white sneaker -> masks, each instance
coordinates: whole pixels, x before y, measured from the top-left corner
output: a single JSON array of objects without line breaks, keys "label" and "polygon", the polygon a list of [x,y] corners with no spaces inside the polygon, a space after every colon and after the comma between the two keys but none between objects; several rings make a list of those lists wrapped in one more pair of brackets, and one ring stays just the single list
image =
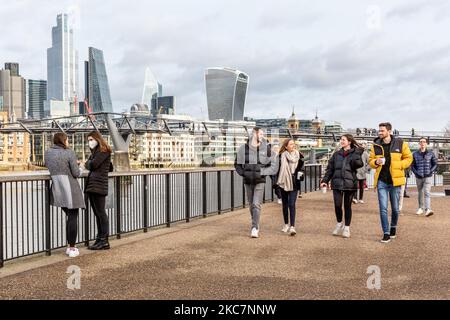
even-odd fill
[{"label": "white sneaker", "polygon": [[423,209],[421,208],[419,208],[416,213],[418,215],[420,215],[424,213]]},{"label": "white sneaker", "polygon": [[277,202],[278,204],[282,204],[282,200],[280,199],[278,199]]},{"label": "white sneaker", "polygon": [[427,209],[425,213],[425,216],[428,217],[434,214],[434,213],[431,209]]},{"label": "white sneaker", "polygon": [[354,198],[353,200],[352,200],[354,204],[357,204],[358,202],[358,200]]},{"label": "white sneaker", "polygon": [[259,237],[259,233],[258,229],[254,228],[252,228],[251,233],[251,237],[253,238],[257,238]]},{"label": "white sneaker", "polygon": [[345,227],[343,228],[342,237],[346,238],[350,238],[350,229],[349,227]]},{"label": "white sneaker", "polygon": [[335,228],[333,232],[334,237],[335,236],[338,236],[342,234],[344,228],[343,223],[337,223]]},{"label": "white sneaker", "polygon": [[289,230],[289,232],[291,236],[295,236],[296,235],[296,231],[294,226],[291,226]]},{"label": "white sneaker", "polygon": [[282,232],[287,233],[288,232],[290,227],[289,227],[288,223],[287,225],[286,223],[282,229]]},{"label": "white sneaker", "polygon": [[67,247],[66,252],[65,251],[66,255],[69,255],[70,251],[70,247]]},{"label": "white sneaker", "polygon": [[359,200],[360,205],[361,204],[364,204],[364,201],[363,200]]},{"label": "white sneaker", "polygon": [[69,251],[68,257],[69,256],[71,258],[73,258],[79,256],[79,252],[78,248],[71,248]]}]

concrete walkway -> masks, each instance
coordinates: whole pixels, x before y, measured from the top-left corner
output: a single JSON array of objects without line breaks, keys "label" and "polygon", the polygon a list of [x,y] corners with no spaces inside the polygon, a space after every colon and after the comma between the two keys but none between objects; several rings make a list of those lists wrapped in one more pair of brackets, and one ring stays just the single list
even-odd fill
[{"label": "concrete walkway", "polygon": [[[175,225],[171,227],[128,236],[124,239],[112,242],[112,250],[92,253],[82,248],[80,257],[73,259],[66,258],[63,251],[55,251],[52,257],[35,257],[9,262],[0,271],[0,299],[450,299],[450,197],[439,197],[431,199],[436,214],[429,218],[415,215],[417,196],[411,188],[412,199],[405,199],[404,212],[400,219],[397,239],[388,244],[380,244],[381,233],[376,196],[372,190],[366,192],[366,204],[355,205],[350,240],[331,236],[335,223],[331,193],[323,194],[318,192],[304,195],[297,203],[298,213],[297,236],[291,237],[280,232],[282,224],[281,206],[274,203],[264,205],[259,239],[249,239],[249,213],[246,209]],[[381,290],[367,290],[367,268],[372,265],[379,266],[381,271]],[[81,290],[67,290],[67,267],[77,265],[81,271]],[[442,193],[442,188],[433,190]]]}]

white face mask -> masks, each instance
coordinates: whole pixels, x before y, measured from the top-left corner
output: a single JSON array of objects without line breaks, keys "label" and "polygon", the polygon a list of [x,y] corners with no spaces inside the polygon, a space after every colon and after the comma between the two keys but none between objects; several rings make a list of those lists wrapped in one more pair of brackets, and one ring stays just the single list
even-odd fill
[{"label": "white face mask", "polygon": [[91,149],[95,149],[97,147],[98,143],[96,140],[92,140],[88,142],[89,148]]}]

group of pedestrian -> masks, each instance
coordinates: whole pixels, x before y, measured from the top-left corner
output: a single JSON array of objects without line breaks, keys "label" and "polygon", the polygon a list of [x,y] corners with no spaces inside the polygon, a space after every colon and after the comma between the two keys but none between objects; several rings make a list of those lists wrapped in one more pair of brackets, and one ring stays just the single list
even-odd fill
[{"label": "group of pedestrian", "polygon": [[[407,178],[405,172],[413,171],[417,182],[419,208],[416,213],[431,216],[433,213],[430,202],[431,178],[437,168],[437,159],[433,152],[427,150],[427,138],[420,138],[418,151],[411,153],[408,143],[399,137],[392,134],[392,126],[389,122],[379,124],[379,135],[373,142],[369,153],[367,145],[358,143],[351,134],[342,135],[339,142],[339,147],[330,158],[320,185],[324,192],[330,187],[333,191],[335,214],[337,223],[332,234],[346,238],[350,238],[350,226],[352,218],[352,203],[364,203],[363,196],[366,185],[366,176],[371,168],[375,170],[374,185],[377,191],[380,218],[383,235],[380,242],[387,243],[398,236],[397,231],[401,197],[405,193]],[[281,200],[284,225],[282,231],[295,236],[296,204],[300,183],[304,178],[303,168],[304,164],[303,157],[296,149],[294,139],[286,139],[280,148],[270,145],[265,138],[262,128],[255,127],[247,143],[240,147],[236,157],[235,166],[237,173],[243,177],[248,199],[252,222],[250,237],[259,238],[261,207],[264,195],[266,176],[271,176],[276,195]],[[391,216],[389,220],[388,209],[389,201],[391,205]]]},{"label": "group of pedestrian", "polygon": [[62,132],[56,133],[53,137],[53,146],[45,152],[45,165],[49,170],[52,182],[51,184],[50,201],[51,205],[62,208],[67,217],[66,226],[66,230],[68,246],[66,252],[69,257],[75,257],[79,255],[79,250],[75,247],[78,231],[78,217],[79,209],[86,209],[85,198],[88,199],[96,219],[96,223],[98,232],[94,244],[87,248],[91,250],[103,250],[111,248],[108,241],[109,233],[109,221],[105,206],[105,200],[108,193],[108,173],[113,170],[111,159],[112,149],[103,138],[99,132],[93,131],[87,135],[89,148],[92,153],[84,164],[84,168],[89,170],[84,189],[85,197],[77,180],[81,174],[81,163],[77,158],[75,152],[70,148],[67,134]]}]

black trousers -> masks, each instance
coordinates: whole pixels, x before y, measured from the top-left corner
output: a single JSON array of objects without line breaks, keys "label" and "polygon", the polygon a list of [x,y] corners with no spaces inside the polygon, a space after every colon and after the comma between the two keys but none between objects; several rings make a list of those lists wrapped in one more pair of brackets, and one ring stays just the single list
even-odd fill
[{"label": "black trousers", "polygon": [[66,233],[67,241],[70,247],[74,247],[76,242],[78,225],[77,224],[79,209],[74,209],[62,208],[62,209],[66,214],[67,218],[66,223]]},{"label": "black trousers", "polygon": [[350,226],[352,215],[352,210],[351,206],[352,204],[352,200],[354,196],[354,191],[349,191],[333,190],[333,193],[335,209],[336,218],[338,223],[342,222],[343,217],[343,213],[342,206],[344,203],[345,217],[345,226]]},{"label": "black trousers", "polygon": [[363,199],[364,190],[365,182],[367,180],[363,179],[362,180],[358,180],[359,199],[358,198],[358,192],[354,192],[354,198],[358,200],[364,200]]},{"label": "black trousers", "polygon": [[109,220],[106,212],[105,205],[106,196],[93,193],[87,193],[89,201],[93,210],[94,214],[96,218],[97,226],[98,231],[97,238],[103,239],[107,239],[109,235]]}]

